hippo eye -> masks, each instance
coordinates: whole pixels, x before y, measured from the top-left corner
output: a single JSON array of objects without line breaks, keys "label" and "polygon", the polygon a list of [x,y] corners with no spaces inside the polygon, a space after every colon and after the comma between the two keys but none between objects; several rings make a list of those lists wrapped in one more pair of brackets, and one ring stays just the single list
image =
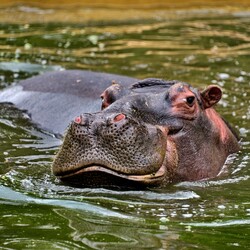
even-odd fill
[{"label": "hippo eye", "polygon": [[186,102],[190,107],[193,106],[195,98],[194,96],[190,96],[186,98]]}]

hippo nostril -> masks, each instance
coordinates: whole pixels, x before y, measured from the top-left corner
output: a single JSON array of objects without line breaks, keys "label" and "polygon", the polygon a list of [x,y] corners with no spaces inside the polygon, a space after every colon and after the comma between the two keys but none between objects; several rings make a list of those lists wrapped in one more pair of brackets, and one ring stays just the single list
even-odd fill
[{"label": "hippo nostril", "polygon": [[80,124],[81,122],[81,117],[79,116],[77,116],[74,120],[75,123]]},{"label": "hippo nostril", "polygon": [[80,115],[82,116],[77,116],[74,120],[75,123],[81,125],[86,125],[87,124],[87,120],[84,116]]},{"label": "hippo nostril", "polygon": [[126,118],[127,117],[123,114],[121,113],[117,115],[113,118],[113,122],[118,122]]}]

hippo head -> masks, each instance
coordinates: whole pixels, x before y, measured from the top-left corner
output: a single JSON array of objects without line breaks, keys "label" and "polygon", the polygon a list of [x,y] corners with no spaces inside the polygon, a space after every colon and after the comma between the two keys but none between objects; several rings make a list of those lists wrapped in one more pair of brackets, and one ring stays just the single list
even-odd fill
[{"label": "hippo head", "polygon": [[228,126],[212,107],[221,99],[222,93],[220,88],[214,85],[208,86],[204,91],[200,92],[189,85],[178,81],[165,81],[157,79],[145,79],[134,84],[128,89],[123,89],[121,85],[114,84],[101,94],[103,101],[103,111],[96,113],[86,113],[79,116],[70,124],[65,136],[63,144],[56,157],[53,164],[53,173],[61,180],[73,185],[80,185],[86,187],[108,187],[115,186],[124,187],[159,186],[182,180],[197,180],[216,176],[220,170],[228,155],[235,152],[239,149],[237,138]]}]

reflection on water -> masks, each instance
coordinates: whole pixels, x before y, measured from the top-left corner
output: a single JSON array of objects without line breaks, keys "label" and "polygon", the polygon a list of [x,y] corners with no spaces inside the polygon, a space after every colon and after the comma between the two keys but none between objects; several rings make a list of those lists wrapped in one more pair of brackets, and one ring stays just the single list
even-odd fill
[{"label": "reflection on water", "polygon": [[[69,211],[64,210],[60,209],[56,209],[55,212],[69,221],[69,227],[73,229],[72,237],[76,241],[80,241],[85,245],[92,248],[96,249],[100,249],[106,246],[106,242],[109,242],[108,249],[127,248],[160,248],[163,246],[172,245],[169,243],[173,240],[178,240],[180,236],[173,232],[169,230],[166,225],[161,228],[157,225],[148,227],[146,223],[143,223],[139,221],[124,221],[116,219],[111,220],[107,221],[103,220],[101,221],[97,218],[87,218],[84,214],[80,213],[75,214]],[[155,235],[156,234],[161,237],[156,238]],[[166,243],[165,245],[162,241],[163,238]],[[131,226],[127,227],[129,223]]]},{"label": "reflection on water", "polygon": [[[71,8],[50,8],[16,5],[1,9],[0,40],[0,89],[20,80],[46,71],[76,68],[130,75],[137,78],[156,77],[168,79],[180,79],[202,89],[209,84],[216,84],[222,87],[224,94],[218,109],[223,115],[239,132],[242,139],[242,151],[229,159],[220,176],[211,180],[198,181],[191,183],[185,182],[170,186],[162,190],[128,191],[113,191],[102,189],[81,189],[64,186],[51,175],[50,168],[53,156],[62,141],[45,131],[41,131],[28,120],[27,115],[9,104],[0,104],[0,180],[1,228],[0,245],[10,249],[119,249],[127,248],[182,249],[209,249],[234,248],[247,249],[249,241],[250,209],[249,197],[250,121],[250,73],[249,69],[250,57],[249,13],[239,6],[235,6],[235,11],[225,8],[223,12],[217,10],[187,11],[136,9],[130,9],[125,13],[124,9],[96,9],[96,18],[90,19],[94,13],[93,9],[79,8],[77,12]],[[9,18],[11,12],[17,14],[17,21]],[[53,22],[41,22],[48,19],[54,14]],[[87,11],[89,14],[80,19]]]}]

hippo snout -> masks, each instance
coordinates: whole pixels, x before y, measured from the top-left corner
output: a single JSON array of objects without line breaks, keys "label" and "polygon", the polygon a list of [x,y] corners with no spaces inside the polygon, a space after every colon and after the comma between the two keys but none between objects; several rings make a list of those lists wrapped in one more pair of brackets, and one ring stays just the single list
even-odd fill
[{"label": "hippo snout", "polygon": [[99,171],[108,172],[119,176],[154,175],[160,169],[164,162],[167,145],[166,134],[158,127],[137,120],[123,113],[117,113],[105,114],[100,112],[95,114],[84,114],[75,118],[75,119],[70,125],[64,139],[64,142],[55,159],[53,165],[53,173],[60,178],[64,179],[70,176],[84,172]]}]

